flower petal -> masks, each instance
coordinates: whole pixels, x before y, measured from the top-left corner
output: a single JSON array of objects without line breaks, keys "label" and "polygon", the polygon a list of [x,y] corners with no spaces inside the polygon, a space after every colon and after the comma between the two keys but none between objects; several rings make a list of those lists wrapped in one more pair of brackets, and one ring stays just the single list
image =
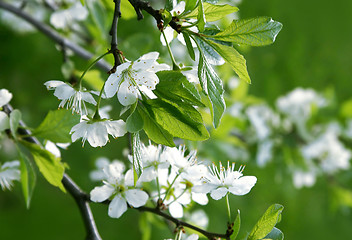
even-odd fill
[{"label": "flower petal", "polygon": [[63,100],[68,99],[74,95],[77,91],[67,84],[63,84],[57,87],[56,88],[54,94],[58,99]]},{"label": "flower petal", "polygon": [[125,81],[121,83],[120,87],[117,94],[119,102],[123,105],[126,106],[131,105],[136,102],[137,97],[138,95],[138,91],[130,82],[125,80]]},{"label": "flower petal", "polygon": [[121,73],[117,73],[117,72],[110,75],[105,83],[104,90],[106,97],[109,98],[113,97],[117,91],[119,87],[121,80]]},{"label": "flower petal", "polygon": [[207,198],[206,194],[200,193],[192,193],[192,197],[193,201],[194,201],[199,204],[201,205],[205,205],[208,204],[208,196]]},{"label": "flower petal", "polygon": [[87,123],[88,122],[84,121],[82,122],[81,122],[72,127],[70,134],[72,134],[71,138],[72,142],[74,142],[81,137],[85,139],[87,134]]},{"label": "flower petal", "polygon": [[48,90],[52,90],[52,89],[62,85],[65,84],[63,81],[55,80],[50,80],[52,81],[48,81],[43,84],[47,87]]},{"label": "flower petal", "polygon": [[130,189],[132,190],[127,190],[125,193],[126,199],[129,204],[134,207],[139,207],[145,205],[149,197],[147,193],[141,190],[137,189]]},{"label": "flower petal", "polygon": [[82,100],[86,102],[91,103],[91,104],[96,105],[96,101],[95,100],[90,92],[81,92]]},{"label": "flower petal", "polygon": [[224,187],[221,187],[212,191],[211,192],[210,196],[215,200],[218,200],[224,197],[228,191],[228,189]]},{"label": "flower petal", "polygon": [[96,123],[88,124],[87,135],[87,139],[89,143],[92,147],[100,147],[105,146],[108,140],[108,134],[106,126],[101,122],[94,122]]},{"label": "flower petal", "polygon": [[182,205],[177,202],[173,202],[173,203],[169,205],[169,211],[171,215],[175,218],[182,218],[183,216],[183,209]]},{"label": "flower petal", "polygon": [[0,92],[0,107],[4,106],[6,104],[11,100],[13,95],[6,89],[1,89]]},{"label": "flower petal", "polygon": [[234,181],[233,185],[229,189],[230,192],[235,195],[244,195],[248,193],[255,184],[257,180],[258,179],[254,176],[244,176]]},{"label": "flower petal", "polygon": [[155,86],[159,83],[159,79],[155,73],[147,71],[142,71],[144,72],[138,72],[135,77],[135,80],[137,83],[138,84],[145,86],[149,89],[151,90],[155,89]]},{"label": "flower petal", "polygon": [[120,137],[125,135],[127,131],[126,127],[126,123],[122,120],[117,120],[113,121],[106,121],[105,124],[108,134],[112,135],[115,138]]},{"label": "flower petal", "polygon": [[115,189],[111,186],[107,185],[102,185],[104,186],[95,187],[90,193],[90,197],[91,201],[96,202],[102,202],[106,200],[114,193]]},{"label": "flower petal", "polygon": [[109,205],[108,211],[108,215],[113,218],[118,218],[127,210],[127,206],[126,201],[120,194],[116,196],[115,197],[111,202]]}]

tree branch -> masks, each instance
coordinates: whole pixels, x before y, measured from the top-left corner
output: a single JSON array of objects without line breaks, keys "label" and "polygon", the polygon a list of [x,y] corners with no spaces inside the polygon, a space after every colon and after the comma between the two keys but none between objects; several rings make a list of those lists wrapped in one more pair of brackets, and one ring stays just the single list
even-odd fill
[{"label": "tree branch", "polygon": [[[46,24],[39,21],[34,18],[22,10],[0,0],[0,8],[4,9],[14,14],[18,17],[26,21],[31,24],[37,29],[45,35],[60,45],[64,46],[72,51],[80,57],[86,60],[92,59],[95,56],[90,52],[81,47],[68,39],[63,37],[57,32]],[[103,60],[101,60],[95,65],[105,71],[109,71],[111,68],[110,64]]]},{"label": "tree branch", "polygon": [[110,74],[115,72],[117,67],[117,66],[121,64],[119,51],[117,47],[117,30],[118,18],[122,17],[121,16],[120,7],[120,0],[114,0],[115,6],[114,10],[114,14],[113,18],[112,25],[111,29],[109,33],[110,34],[112,38],[111,43],[111,47],[110,52],[113,54],[114,58],[114,64],[113,68],[109,71]]},{"label": "tree branch", "polygon": [[[92,213],[89,204],[90,203],[89,196],[85,192],[81,190],[75,182],[65,173],[64,173],[63,177],[62,182],[65,188],[68,192],[75,200],[79,208],[84,224],[86,231],[87,237],[86,235],[86,240],[102,240],[99,233]],[[29,135],[32,133],[27,129],[22,119],[18,124],[22,127],[18,129],[19,134],[31,137],[25,137],[24,140],[41,146],[42,145],[38,139]],[[13,110],[12,105],[8,104],[3,106],[3,110],[6,114],[10,115]]]},{"label": "tree branch", "polygon": [[[150,14],[150,15],[154,17],[154,18],[157,22],[158,27],[160,30],[160,27],[163,21],[162,18],[162,16],[159,10],[155,10],[155,9],[151,7],[149,2],[147,2],[139,0],[129,0],[130,4],[134,7],[135,10],[137,15],[137,19],[140,20],[144,18],[142,13],[141,10],[143,10]],[[181,25],[177,23],[173,18],[169,23],[170,26],[178,33],[182,32],[181,31]]]}]

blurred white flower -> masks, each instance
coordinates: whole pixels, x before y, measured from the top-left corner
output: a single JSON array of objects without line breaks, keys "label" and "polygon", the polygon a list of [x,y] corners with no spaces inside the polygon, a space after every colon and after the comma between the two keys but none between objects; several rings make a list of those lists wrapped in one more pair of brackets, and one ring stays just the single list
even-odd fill
[{"label": "blurred white flower", "polygon": [[309,160],[313,160],[314,159],[318,160],[319,164],[323,171],[329,173],[333,173],[341,169],[348,169],[350,165],[349,160],[350,162],[351,156],[351,151],[345,148],[342,143],[338,140],[338,136],[336,134],[333,130],[329,130],[313,141],[302,147],[302,153],[305,158]]},{"label": "blurred white flower", "polygon": [[159,52],[151,52],[142,56],[138,60],[130,62],[126,62],[118,66],[115,73],[111,74],[108,78],[105,84],[104,90],[107,97],[110,98],[114,96],[117,92],[117,96],[120,103],[125,106],[131,105],[136,102],[137,99],[141,92],[145,93],[147,96],[152,95],[152,98],[156,98],[155,97],[151,90],[154,90],[156,86],[159,82],[159,79],[155,73],[161,70],[169,69],[168,65],[162,64],[158,64],[156,61],[159,55]]},{"label": "blurred white flower", "polygon": [[137,208],[145,205],[149,197],[147,193],[139,189],[130,188],[133,186],[133,174],[132,170],[127,171],[126,175],[123,174],[123,169],[121,169],[121,165],[116,163],[112,163],[104,167],[103,171],[105,175],[105,181],[103,181],[104,185],[99,187],[95,187],[90,193],[90,197],[91,201],[96,202],[102,202],[109,199],[111,197],[113,197],[109,205],[108,211],[108,215],[113,218],[119,218],[127,209],[127,203],[133,207]]},{"label": "blurred white flower", "polygon": [[109,159],[105,157],[98,157],[95,162],[96,170],[91,171],[89,175],[89,176],[92,181],[100,181],[108,177],[106,175],[103,170],[103,169],[110,164],[113,164],[116,168],[121,169],[121,172],[124,172],[125,168],[125,167],[124,163],[118,160],[114,160],[110,163]]},{"label": "blurred white flower", "polygon": [[231,167],[229,161],[228,164],[227,169],[221,165],[221,161],[219,164],[219,170],[213,162],[212,167],[209,166],[209,173],[203,177],[203,185],[198,185],[193,187],[193,191],[197,192],[206,193],[210,192],[210,196],[215,200],[219,200],[220,199],[230,192],[235,195],[244,195],[248,193],[255,184],[258,179],[254,176],[243,176],[242,171],[243,173],[244,168],[242,165],[237,172],[234,169],[235,165],[236,164],[232,163]]},{"label": "blurred white flower", "polygon": [[316,179],[316,175],[314,171],[309,171],[295,170],[293,173],[293,183],[296,188],[309,187],[313,186],[315,183]]},{"label": "blurred white flower", "polygon": [[122,120],[109,120],[105,119],[99,120],[92,120],[82,119],[82,121],[76,125],[72,127],[70,132],[72,141],[73,142],[82,137],[83,146],[87,139],[89,143],[92,147],[100,147],[105,146],[109,139],[108,135],[110,134],[115,138],[123,136],[127,132],[126,127],[126,123]]},{"label": "blurred white flower", "polygon": [[257,138],[260,140],[263,140],[267,138],[271,135],[273,126],[278,126],[280,122],[279,116],[273,112],[271,108],[270,108],[266,105],[255,105],[248,108],[247,107],[246,114],[247,114],[250,121],[256,131]]},{"label": "blurred white flower", "polygon": [[79,2],[75,2],[70,8],[61,10],[56,10],[58,11],[53,12],[50,18],[50,22],[55,28],[60,29],[64,29],[72,25],[76,21],[81,21],[86,19],[88,15],[88,10]]},{"label": "blurred white flower", "polygon": [[66,106],[67,109],[72,109],[72,112],[75,112],[81,115],[87,115],[88,113],[85,103],[86,102],[96,105],[96,102],[92,95],[89,91],[87,91],[80,89],[78,90],[73,87],[68,83],[62,82],[63,81],[51,80],[53,81],[48,81],[44,83],[48,90],[52,90],[55,89],[54,94],[61,102],[60,101],[59,107],[63,108]]},{"label": "blurred white flower", "polygon": [[3,163],[5,164],[0,164],[0,185],[2,189],[3,190],[7,189],[11,190],[11,189],[13,185],[13,181],[17,180],[18,182],[20,179],[20,172],[19,168],[20,166],[20,162],[16,160],[15,161],[7,162]]},{"label": "blurred white flower", "polygon": [[294,122],[303,121],[301,120],[306,120],[310,117],[313,104],[317,107],[322,107],[326,106],[327,102],[325,98],[316,93],[313,89],[307,89],[297,88],[285,96],[279,98],[276,103],[278,110],[285,114]]},{"label": "blurred white flower", "polygon": [[267,162],[268,162],[272,159],[272,155],[273,141],[269,140],[267,140],[258,143],[258,147],[257,151],[256,160],[259,167],[261,167],[265,166]]}]

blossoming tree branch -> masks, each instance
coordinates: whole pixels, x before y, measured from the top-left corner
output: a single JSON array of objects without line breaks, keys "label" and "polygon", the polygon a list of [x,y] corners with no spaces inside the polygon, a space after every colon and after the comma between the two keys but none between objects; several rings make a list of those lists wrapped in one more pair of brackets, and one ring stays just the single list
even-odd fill
[{"label": "blossoming tree branch", "polygon": [[[62,68],[64,79],[47,81],[43,84],[60,101],[58,110],[51,110],[37,128],[29,128],[22,120],[21,111],[13,109],[9,102],[14,96],[6,89],[0,89],[0,130],[4,136],[12,140],[18,151],[18,160],[2,162],[0,166],[0,184],[3,189],[11,189],[16,181],[20,181],[27,207],[29,207],[35,186],[38,170],[49,183],[67,193],[71,194],[80,210],[86,230],[86,239],[101,239],[90,206],[99,203],[108,205],[106,214],[112,218],[118,218],[131,209],[154,214],[173,224],[174,239],[237,239],[241,224],[240,211],[231,209],[230,195],[242,196],[250,193],[257,181],[257,177],[245,175],[245,166],[236,164],[232,161],[212,163],[197,157],[197,150],[192,148],[191,142],[205,141],[211,137],[210,130],[219,127],[226,108],[224,85],[217,71],[218,66],[228,64],[242,82],[251,83],[245,59],[237,50],[237,46],[265,46],[273,43],[283,26],[269,17],[259,17],[248,19],[230,19],[238,8],[229,4],[218,4],[214,1],[191,0],[181,1],[168,1],[159,9],[153,7],[153,3],[137,0],[122,1],[118,0],[97,1],[93,0],[64,0],[60,1],[48,0],[28,2],[0,0],[0,8],[15,15],[57,43],[64,56]],[[82,152],[88,147],[103,147],[111,141],[118,141],[124,137],[129,139],[130,148],[125,161],[110,161],[104,158],[98,159],[96,163],[97,169],[91,172],[90,178],[100,183],[88,193],[82,190],[66,173],[68,165],[62,162],[59,148],[64,151],[72,142],[82,140]],[[118,36],[119,20],[131,7],[138,20],[154,25],[154,31],[160,33],[160,43],[168,53],[168,57],[160,57],[160,53],[155,51],[143,54],[134,59],[129,59],[124,55],[133,49],[120,47],[124,41],[124,36]],[[222,199],[228,216],[223,223],[224,227],[217,233],[207,231],[199,221],[206,218],[204,211],[195,223],[186,218],[192,204],[207,205],[209,201],[217,201]],[[245,239],[283,239],[283,234],[275,225],[280,221],[283,208],[280,204],[273,204],[266,211]],[[88,61],[87,68],[79,73],[70,57],[73,53]],[[120,105],[120,118],[112,118],[109,114],[109,102]],[[107,73],[105,77],[92,78],[95,66]],[[184,51],[185,62],[176,61],[175,52]],[[97,38],[94,52],[88,51],[91,37]],[[145,13],[153,17],[155,22],[143,21]],[[86,20],[91,36],[82,31]],[[176,41],[181,42],[177,49],[171,43]],[[211,119],[211,124],[206,123],[205,118]],[[136,45],[134,51],[140,51]]]}]

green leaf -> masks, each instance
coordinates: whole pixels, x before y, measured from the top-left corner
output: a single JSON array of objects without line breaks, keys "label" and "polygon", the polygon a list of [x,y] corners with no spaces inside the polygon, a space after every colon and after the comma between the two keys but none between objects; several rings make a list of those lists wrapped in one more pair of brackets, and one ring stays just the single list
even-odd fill
[{"label": "green leaf", "polygon": [[[197,45],[199,49],[200,52],[201,50],[203,54],[206,58],[210,64],[215,65],[221,65],[224,63],[224,59],[207,43],[199,38],[194,38],[197,43]],[[205,32],[207,31],[206,29]]]},{"label": "green leaf", "polygon": [[16,140],[17,138],[17,131],[19,124],[19,123],[21,119],[21,112],[19,110],[15,109],[10,114],[9,121],[11,133],[14,139]]},{"label": "green leaf", "polygon": [[201,98],[199,93],[195,86],[187,80],[187,78],[179,71],[158,71],[157,75],[159,79],[159,82],[154,91],[155,94],[160,97],[165,99],[179,101],[187,103],[198,106],[203,106],[205,105],[201,102]]},{"label": "green leaf", "polygon": [[206,21],[203,7],[203,3],[202,0],[199,0],[198,7],[197,24],[197,26],[200,32],[203,32],[204,31],[205,23]]},{"label": "green leaf", "polygon": [[17,149],[19,154],[19,158],[21,162],[21,176],[22,190],[26,203],[27,208],[31,207],[30,206],[31,198],[32,198],[36,182],[36,174],[33,166],[30,160],[26,155],[22,153],[19,147],[17,147]]},{"label": "green leaf", "polygon": [[38,167],[40,171],[47,181],[54,186],[59,187],[63,192],[67,192],[66,191],[61,181],[62,180],[65,169],[65,168],[64,164],[60,161],[60,158],[56,158],[53,154],[46,150],[40,147],[39,145],[27,142],[28,141],[22,141],[21,143],[28,148],[32,155],[36,164]]},{"label": "green leaf", "polygon": [[[137,181],[143,171],[143,167],[141,162],[142,156],[141,150],[142,152],[142,146],[140,141],[139,132],[132,134],[132,148],[133,164],[134,182],[134,186],[136,186]],[[135,112],[137,112],[136,110]]]},{"label": "green leaf", "polygon": [[244,57],[236,50],[232,47],[224,45],[207,40],[207,43],[215,49],[222,57],[227,63],[229,63],[241,80],[243,80],[247,82],[247,83],[251,83],[251,81],[247,70],[246,61]]},{"label": "green leaf", "polygon": [[[86,83],[93,89],[97,91],[99,91],[102,89],[105,79],[102,78],[101,73],[99,70],[92,69],[87,72],[84,77],[84,83]],[[78,77],[82,75],[83,72],[79,72],[79,76]]]},{"label": "green leaf", "polygon": [[159,10],[160,13],[164,23],[164,29],[167,26],[172,19],[172,16],[170,12],[164,9]]},{"label": "green leaf", "polygon": [[272,230],[278,221],[282,212],[284,208],[282,205],[278,204],[272,204],[266,211],[262,217],[261,217],[252,230],[248,238],[248,240],[254,240],[261,239],[268,235]]},{"label": "green leaf", "polygon": [[196,7],[198,0],[185,0],[185,11],[183,12],[186,12],[194,10]]},{"label": "green leaf", "polygon": [[128,0],[122,0],[121,3],[120,8],[121,14],[121,18],[126,20],[130,20],[131,19],[136,18],[136,13],[133,7],[129,2]]},{"label": "green leaf", "polygon": [[216,73],[200,50],[199,64],[198,67],[198,75],[203,90],[208,97],[211,103],[211,110],[213,121],[214,127],[217,128],[220,123],[221,118],[225,110],[226,106],[223,95],[224,92],[222,82]]},{"label": "green leaf", "polygon": [[187,46],[188,52],[190,56],[193,61],[195,60],[195,55],[193,47],[189,36],[187,32],[182,32],[186,45]]},{"label": "green leaf", "polygon": [[175,145],[173,141],[173,137],[170,133],[157,123],[153,114],[152,115],[144,108],[138,105],[137,109],[144,122],[143,128],[146,133],[150,139],[156,143],[172,147],[176,146]]},{"label": "green leaf", "polygon": [[274,227],[270,233],[265,237],[262,239],[265,240],[263,239],[268,240],[282,240],[284,239],[284,235],[281,230],[277,229],[279,228]]},{"label": "green leaf", "polygon": [[165,8],[164,6],[165,10],[170,11],[173,9],[174,9],[175,5],[174,6],[175,1],[173,0],[166,0],[165,3]]},{"label": "green leaf", "polygon": [[223,31],[216,34],[217,35],[210,36],[215,39],[230,42],[234,42],[241,45],[262,46],[268,45],[274,42],[277,35],[282,28],[282,24],[273,20],[268,17],[259,17],[257,18],[239,20],[235,20]]},{"label": "green leaf", "polygon": [[80,0],[81,3],[84,7],[85,1],[85,0]]},{"label": "green leaf", "polygon": [[77,124],[80,120],[80,116],[76,114],[74,116],[70,111],[63,109],[53,111],[49,111],[49,112],[41,124],[33,131],[32,135],[35,136],[44,138],[53,142],[60,143],[64,143],[71,142],[71,138],[69,133],[72,127]]},{"label": "green leaf", "polygon": [[143,129],[143,120],[141,116],[138,111],[135,111],[127,118],[126,123],[127,131],[131,132],[132,133],[136,133]]},{"label": "green leaf", "polygon": [[238,210],[237,216],[234,222],[233,227],[233,232],[231,236],[231,240],[235,240],[239,232],[241,223],[240,216],[240,210]]},{"label": "green leaf", "polygon": [[146,101],[149,111],[151,111],[155,117],[156,122],[171,134],[175,137],[177,137],[194,141],[198,141],[205,140],[209,138],[209,134],[205,127],[204,127],[202,118],[199,112],[192,106],[188,104],[178,104],[164,101],[160,99],[154,99]]},{"label": "green leaf", "polygon": [[109,32],[110,29],[108,29],[110,24],[107,23],[106,13],[106,9],[105,8],[100,1],[96,0],[89,0],[91,1],[87,1],[87,7],[90,14],[89,15],[93,20],[95,24],[98,28],[100,32],[101,33],[105,33]]},{"label": "green leaf", "polygon": [[[203,11],[207,22],[211,22],[219,20],[231,13],[236,12],[239,10],[238,8],[230,5],[224,4],[226,5],[215,5],[210,3],[204,2],[203,5]],[[196,8],[191,12],[181,17],[184,18],[198,18],[198,14],[199,8]]]}]

